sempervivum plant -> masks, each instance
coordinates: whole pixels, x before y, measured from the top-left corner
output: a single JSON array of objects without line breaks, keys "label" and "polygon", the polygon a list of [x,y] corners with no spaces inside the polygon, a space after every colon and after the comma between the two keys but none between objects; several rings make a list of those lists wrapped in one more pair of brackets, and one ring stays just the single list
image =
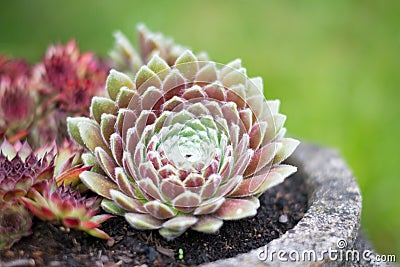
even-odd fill
[{"label": "sempervivum plant", "polygon": [[31,127],[35,117],[35,110],[36,98],[33,83],[31,77],[31,68],[26,61],[15,59],[10,59],[4,56],[0,55],[0,138],[4,136],[11,140],[18,140],[29,134],[29,128]]},{"label": "sempervivum plant", "polygon": [[42,61],[34,67],[33,73],[36,89],[41,105],[36,105],[36,112],[42,116],[35,122],[35,126],[30,133],[30,142],[36,144],[43,144],[56,140],[57,144],[61,144],[67,135],[65,122],[66,116],[78,116],[87,115],[91,99],[95,95],[101,95],[109,68],[107,63],[100,60],[91,52],[81,53],[75,41],[71,41],[64,45],[53,45],[48,48]]},{"label": "sempervivum plant", "polygon": [[104,81],[109,69],[106,63],[99,60],[93,53],[89,52],[81,53],[75,41],[70,41],[65,45],[53,45],[48,48],[42,62],[36,66],[34,71],[39,84],[40,90],[45,94],[52,96],[51,100],[56,106],[58,110],[66,111],[70,115],[85,115],[91,99],[94,95],[103,93]]},{"label": "sempervivum plant", "polygon": [[[95,237],[106,239],[112,242],[112,238],[103,231],[98,228],[100,224],[114,216],[105,214],[100,215],[96,215],[100,207],[100,199],[94,197],[88,198],[80,195],[79,191],[71,188],[71,186],[64,186],[64,184],[57,186],[55,179],[51,179],[42,181],[34,185],[29,191],[26,197],[22,197],[21,199],[28,209],[38,218],[45,221],[59,222],[68,228],[72,228],[84,231]],[[85,171],[85,168],[81,168],[80,172]]]},{"label": "sempervivum plant", "polygon": [[[119,31],[115,33],[115,48],[109,53],[112,60],[113,67],[118,70],[131,75],[135,74],[142,66],[148,63],[155,54],[159,55],[169,66],[173,66],[176,60],[187,48],[183,46],[174,43],[172,39],[164,36],[160,33],[154,33],[148,30],[146,26],[142,24],[138,24],[138,36],[140,48],[140,53],[138,53],[125,35]],[[207,54],[203,52],[197,55],[198,60],[208,60]]]},{"label": "sempervivum plant", "polygon": [[0,202],[0,250],[9,248],[10,247],[24,236],[31,234],[32,217],[25,207],[21,205],[14,201],[6,202]]},{"label": "sempervivum plant", "polygon": [[0,201],[9,201],[18,197],[26,195],[31,186],[43,180],[46,180],[53,176],[54,168],[54,154],[52,150],[48,151],[45,149],[41,152],[37,152],[33,151],[27,142],[22,143],[18,141],[13,145],[6,140],[4,140],[0,147]]},{"label": "sempervivum plant", "polygon": [[[67,227],[85,231],[94,236],[112,241],[110,237],[98,228],[102,222],[112,217],[111,215],[97,215],[101,199],[81,197],[79,190],[71,187],[77,185],[76,181],[81,173],[92,168],[76,163],[75,155],[71,154],[68,158],[58,159],[59,165],[55,165],[54,149],[44,147],[34,152],[27,142],[23,143],[17,142],[13,145],[5,139],[0,147],[0,231],[10,231],[10,235],[4,237],[9,239],[8,246],[12,240],[18,241],[18,233],[22,236],[28,233],[31,223],[26,214],[29,214],[25,207],[29,209],[31,213],[40,219],[62,224]],[[61,151],[75,151],[66,143]],[[12,232],[9,225],[11,221],[16,222]],[[13,218],[19,215],[20,219]],[[57,181],[62,184],[57,186]],[[6,245],[5,238],[2,242]]]},{"label": "sempervivum plant", "polygon": [[280,163],[294,151],[299,142],[290,138],[285,138],[284,115],[278,113],[279,101],[265,101],[260,77],[248,79],[239,59],[221,67],[214,62],[202,61],[187,49],[177,57],[174,63],[166,62],[155,49],[150,59],[136,72],[133,80],[123,73],[112,70],[108,76],[106,89],[110,98],[94,97],[90,108],[91,118],[68,118],[68,127],[72,138],[89,149],[92,154],[83,156],[88,164],[98,164],[96,171],[88,171],[81,174],[80,178],[86,186],[103,197],[102,207],[109,212],[124,215],[127,221],[136,229],[159,229],[160,235],[172,240],[190,228],[204,233],[215,233],[222,225],[224,220],[235,220],[255,215],[259,206],[258,197],[267,189],[281,182],[297,168]]}]

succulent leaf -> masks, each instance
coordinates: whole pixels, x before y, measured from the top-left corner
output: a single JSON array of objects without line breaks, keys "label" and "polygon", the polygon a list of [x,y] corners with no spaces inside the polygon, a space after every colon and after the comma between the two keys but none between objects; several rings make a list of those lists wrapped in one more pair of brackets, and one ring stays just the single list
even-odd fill
[{"label": "succulent leaf", "polygon": [[132,89],[136,88],[135,87],[133,83],[129,77],[125,74],[117,71],[115,70],[110,70],[106,83],[106,89],[110,98],[113,100],[116,100],[116,98],[121,88],[126,87]]}]

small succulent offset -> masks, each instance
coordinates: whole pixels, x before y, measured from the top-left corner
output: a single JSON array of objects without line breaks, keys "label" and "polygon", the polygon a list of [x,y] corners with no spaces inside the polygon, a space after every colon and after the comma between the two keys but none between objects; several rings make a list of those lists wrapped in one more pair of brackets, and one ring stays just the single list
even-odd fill
[{"label": "small succulent offset", "polygon": [[54,157],[52,151],[43,152],[42,156],[35,155],[27,142],[23,143],[17,142],[13,145],[4,140],[0,146],[0,250],[11,247],[17,241],[21,238],[31,233],[32,217],[24,205],[19,202],[19,198],[26,195],[29,190],[32,186],[40,181],[45,180],[51,177],[54,169],[53,164]]},{"label": "small succulent offset", "polygon": [[[23,60],[13,59],[0,55],[0,137],[5,136],[9,139],[19,140],[29,134],[29,130],[35,118],[35,107],[37,100],[33,88],[32,73],[31,68],[28,63]],[[22,105],[19,103],[25,103]]]},{"label": "small succulent offset", "polygon": [[73,40],[64,45],[51,45],[46,52],[42,61],[32,67],[23,60],[10,58],[0,55],[0,138],[5,137],[11,142],[28,139],[31,145],[35,148],[56,140],[59,145],[67,135],[65,120],[67,116],[87,116],[92,96],[103,94],[106,77],[109,70],[108,63],[99,59],[91,52],[81,53]]},{"label": "small succulent offset", "polygon": [[43,180],[47,180],[53,176],[54,168],[54,151],[50,149],[45,149],[40,153],[35,153],[27,142],[22,143],[18,141],[13,145],[6,140],[4,140],[0,147],[0,202],[6,202],[26,195],[30,188],[35,184]]},{"label": "small succulent offset", "polygon": [[83,183],[90,189],[105,198],[102,202],[103,209],[114,214],[124,215],[127,221],[136,229],[159,229],[159,233],[167,239],[172,239],[191,229],[206,233],[215,233],[223,224],[223,220],[235,220],[256,215],[259,204],[258,196],[296,171],[295,167],[281,163],[295,150],[299,141],[284,137],[286,131],[284,127],[285,116],[278,113],[279,101],[265,101],[261,78],[248,78],[240,60],[236,60],[223,67],[209,60],[205,54],[195,56],[192,52],[174,44],[159,34],[153,34],[141,25],[139,29],[141,52],[136,52],[123,35],[117,34],[117,47],[112,57],[119,60],[115,66],[124,66],[124,71],[134,75],[133,81],[124,73],[112,69],[107,79],[106,88],[109,97],[93,97],[90,109],[91,117],[68,118],[67,123],[71,137],[91,152],[83,157],[87,165],[95,165],[92,171],[83,172],[80,176]]},{"label": "small succulent offset", "polygon": [[[100,199],[94,197],[90,198],[82,197],[78,190],[74,190],[71,186],[57,186],[55,179],[49,179],[36,184],[30,189],[26,197],[22,197],[21,199],[26,206],[35,216],[44,221],[60,222],[63,225],[67,227],[84,231],[91,235],[99,238],[106,239],[113,242],[111,237],[103,231],[98,228],[100,224],[114,216],[105,214],[100,215],[96,215],[100,207]],[[80,172],[86,171],[84,167]]]},{"label": "small succulent offset", "polygon": [[48,48],[42,62],[36,66],[34,72],[38,79],[38,87],[41,92],[52,96],[52,100],[57,109],[64,111],[71,115],[75,114],[86,115],[88,106],[90,105],[91,98],[95,95],[100,95],[103,91],[104,83],[109,69],[107,64],[96,57],[93,53],[89,52],[81,53],[75,41],[71,40],[65,45],[53,45]]},{"label": "small succulent offset", "polygon": [[[13,145],[5,139],[0,147],[0,250],[9,247],[23,236],[30,234],[32,214],[40,219],[60,223],[67,227],[85,231],[93,236],[113,241],[110,237],[98,228],[101,223],[114,216],[108,215],[96,215],[100,206],[100,200],[96,198],[89,198],[81,197],[79,191],[72,188],[72,185],[64,185],[63,183],[77,180],[81,173],[90,169],[92,167],[79,165],[72,166],[74,155],[65,160],[60,160],[60,166],[55,166],[56,156],[56,150],[50,147],[44,147],[37,151],[33,151],[27,142],[22,143],[18,141]],[[56,186],[58,181],[62,182],[61,186]],[[55,172],[56,168],[60,171]]]},{"label": "small succulent offset", "polygon": [[8,202],[0,202],[0,250],[9,248],[16,242],[23,237],[31,234],[32,216],[24,206],[15,201]]}]

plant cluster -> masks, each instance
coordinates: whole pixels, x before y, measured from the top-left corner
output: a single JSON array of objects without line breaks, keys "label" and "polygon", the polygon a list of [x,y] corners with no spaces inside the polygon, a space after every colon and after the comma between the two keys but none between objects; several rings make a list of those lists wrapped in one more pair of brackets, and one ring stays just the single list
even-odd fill
[{"label": "plant cluster", "polygon": [[42,61],[32,66],[22,59],[11,59],[3,55],[0,56],[0,215],[0,249],[8,248],[22,237],[31,234],[32,216],[71,228],[85,231],[92,235],[112,241],[110,237],[99,229],[100,223],[112,216],[108,215],[97,215],[101,198],[88,198],[80,195],[79,189],[84,190],[80,185],[79,174],[90,169],[92,166],[83,166],[80,157],[83,150],[68,138],[65,123],[66,116],[87,115],[91,99],[95,95],[100,95],[109,69],[108,65],[96,58],[93,53],[80,54],[75,42],[71,41],[66,45],[50,46]]},{"label": "plant cluster", "polygon": [[[279,100],[269,101],[264,99],[262,78],[249,78],[239,59],[223,65],[210,61],[205,53],[196,54],[158,33],[153,33],[141,24],[138,28],[140,50],[136,49],[122,33],[115,33],[116,43],[108,61],[101,61],[92,53],[80,54],[75,42],[50,47],[40,63],[31,67],[24,61],[0,57],[0,133],[3,139],[0,156],[0,209],[4,211],[0,219],[0,233],[8,232],[0,241],[0,247],[9,246],[23,236],[29,234],[33,215],[40,219],[60,223],[67,227],[82,230],[94,236],[111,240],[107,234],[99,229],[100,224],[114,215],[123,216],[133,228],[151,230],[156,228],[165,239],[174,239],[189,229],[206,233],[216,233],[226,220],[236,220],[256,215],[259,204],[258,197],[269,188],[279,183],[296,171],[295,167],[281,163],[296,150],[299,141],[285,137],[285,116],[279,113]],[[98,197],[85,197],[88,191],[94,192]],[[98,214],[100,205],[104,211],[112,214]]]}]

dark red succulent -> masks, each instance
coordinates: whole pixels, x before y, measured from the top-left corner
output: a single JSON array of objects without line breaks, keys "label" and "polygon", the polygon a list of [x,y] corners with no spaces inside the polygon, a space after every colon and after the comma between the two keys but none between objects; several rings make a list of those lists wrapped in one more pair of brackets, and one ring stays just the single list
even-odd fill
[{"label": "dark red succulent", "polygon": [[18,140],[24,138],[29,133],[29,129],[32,124],[35,117],[35,110],[36,98],[31,77],[31,68],[26,61],[18,59],[10,59],[0,54],[0,137],[4,135],[11,140]]},{"label": "dark red succulent", "polygon": [[4,55],[0,55],[0,79],[1,79],[5,76],[6,76],[13,80],[20,76],[26,76],[31,74],[31,68],[29,64],[25,60],[19,59],[11,59]]},{"label": "dark red succulent", "polygon": [[60,44],[49,47],[44,57],[43,62],[36,67],[36,72],[40,72],[42,87],[42,91],[46,92],[54,96],[53,100],[56,104],[57,108],[66,111],[70,114],[83,114],[87,112],[91,99],[95,95],[102,94],[109,68],[105,62],[100,61],[94,54],[89,52],[81,54],[75,41],[71,40],[64,46]]},{"label": "dark red succulent", "polygon": [[32,216],[25,207],[21,205],[15,201],[5,202],[0,202],[0,250],[9,248],[22,237],[31,234]]}]

